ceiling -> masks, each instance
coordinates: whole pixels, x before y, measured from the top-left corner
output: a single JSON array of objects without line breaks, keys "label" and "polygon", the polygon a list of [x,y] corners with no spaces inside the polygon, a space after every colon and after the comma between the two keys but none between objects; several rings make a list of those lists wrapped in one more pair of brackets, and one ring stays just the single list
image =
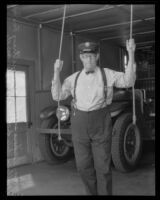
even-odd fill
[{"label": "ceiling", "polygon": [[[99,40],[103,41],[110,41],[122,46],[125,46],[125,41],[129,38],[130,34],[130,30],[131,4],[121,4],[117,5],[113,4],[67,4],[66,9],[64,29],[65,32],[72,32],[78,35],[82,35],[93,36]],[[44,27],[49,27],[57,30],[61,30],[64,10],[64,5],[7,5],[7,16],[25,22],[36,24],[40,24]],[[136,45],[140,47],[145,45],[153,45],[155,41],[155,4],[133,4],[132,7],[133,14],[132,23],[133,38],[135,39]]]}]

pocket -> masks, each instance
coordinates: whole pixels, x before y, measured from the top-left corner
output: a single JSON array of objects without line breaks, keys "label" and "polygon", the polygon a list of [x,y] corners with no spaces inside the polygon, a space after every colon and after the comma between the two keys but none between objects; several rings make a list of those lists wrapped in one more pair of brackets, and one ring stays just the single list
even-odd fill
[{"label": "pocket", "polygon": [[71,114],[70,120],[71,122],[71,126],[75,124],[76,122],[77,124],[77,116],[78,114],[76,110],[74,109],[72,109]]}]

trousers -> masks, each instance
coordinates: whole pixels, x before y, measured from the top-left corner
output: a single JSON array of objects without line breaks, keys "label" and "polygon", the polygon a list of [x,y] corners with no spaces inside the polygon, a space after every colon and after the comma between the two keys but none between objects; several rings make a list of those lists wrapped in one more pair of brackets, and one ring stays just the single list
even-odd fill
[{"label": "trousers", "polygon": [[93,111],[85,112],[86,111],[74,110],[75,114],[71,116],[71,121],[72,139],[74,150],[76,165],[78,171],[84,184],[86,191],[86,195],[112,195],[112,182],[111,159],[111,154],[112,132],[112,123],[110,113],[107,107],[101,109]]}]

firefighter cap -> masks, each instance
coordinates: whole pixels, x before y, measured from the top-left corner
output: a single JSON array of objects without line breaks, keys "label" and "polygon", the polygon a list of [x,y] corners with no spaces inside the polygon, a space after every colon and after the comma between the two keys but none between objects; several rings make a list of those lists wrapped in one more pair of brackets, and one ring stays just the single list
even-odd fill
[{"label": "firefighter cap", "polygon": [[94,42],[85,42],[83,43],[82,43],[78,45],[78,49],[79,49],[81,54],[84,53],[97,53],[98,51],[98,44]]}]

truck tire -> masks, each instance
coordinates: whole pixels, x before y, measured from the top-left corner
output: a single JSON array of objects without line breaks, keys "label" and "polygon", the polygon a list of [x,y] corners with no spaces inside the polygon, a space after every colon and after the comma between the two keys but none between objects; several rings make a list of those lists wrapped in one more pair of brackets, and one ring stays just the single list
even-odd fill
[{"label": "truck tire", "polygon": [[[73,148],[67,145],[63,140],[59,141],[58,142],[58,138],[57,134],[45,134],[41,133],[43,134],[39,134],[39,142],[40,150],[44,158],[48,163],[53,164],[59,164],[63,163],[67,161],[72,157],[73,153]],[[53,117],[52,119],[44,120],[41,125],[41,128],[45,128],[43,129],[50,128],[57,128],[57,122]]]},{"label": "truck tire", "polygon": [[137,119],[136,125],[132,125],[132,113],[124,113],[116,120],[113,127],[112,146],[112,160],[116,169],[123,172],[128,172],[134,170],[138,163],[141,155],[142,149],[142,144],[141,127],[138,120]]}]

